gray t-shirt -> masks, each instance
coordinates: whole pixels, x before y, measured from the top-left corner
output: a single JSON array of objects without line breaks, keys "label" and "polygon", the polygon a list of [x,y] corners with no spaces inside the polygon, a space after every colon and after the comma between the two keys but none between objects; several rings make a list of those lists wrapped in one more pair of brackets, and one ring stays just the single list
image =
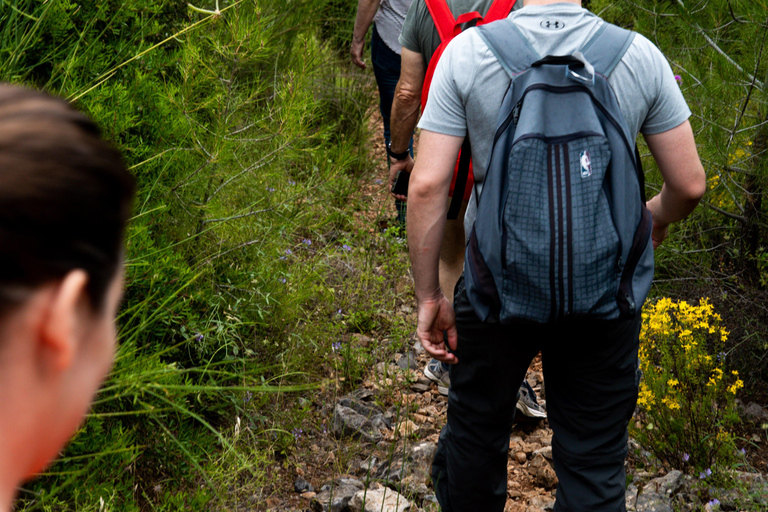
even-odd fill
[{"label": "gray t-shirt", "polygon": [[[441,43],[439,34],[426,4],[425,0],[413,0],[406,17],[399,40],[400,44],[409,50],[419,53],[424,57],[425,65],[428,65],[434,52]],[[448,7],[455,18],[462,14],[470,12],[477,12],[484,17],[494,0],[447,0]],[[522,7],[522,0],[517,0],[514,9]]]},{"label": "gray t-shirt", "polygon": [[[453,136],[469,136],[473,155],[473,168],[476,184],[465,218],[465,232],[470,235],[476,212],[475,194],[482,192],[482,184],[490,157],[499,108],[510,79],[475,29],[468,29],[458,36],[448,45],[437,66],[430,90],[430,97],[418,127],[423,129]],[[638,34],[622,59],[608,79],[616,94],[620,108],[632,133],[654,134],[663,132],[682,124],[691,114],[667,61],[658,48],[646,38]],[[575,4],[565,3],[546,6],[527,6],[510,14],[509,18],[513,20],[537,53],[542,56],[570,54],[580,49],[603,23],[600,18]]]},{"label": "gray t-shirt", "polygon": [[398,54],[401,52],[401,46],[398,40],[406,15],[412,0],[381,0],[378,10],[373,20],[375,24],[375,28],[383,41],[389,48]]}]

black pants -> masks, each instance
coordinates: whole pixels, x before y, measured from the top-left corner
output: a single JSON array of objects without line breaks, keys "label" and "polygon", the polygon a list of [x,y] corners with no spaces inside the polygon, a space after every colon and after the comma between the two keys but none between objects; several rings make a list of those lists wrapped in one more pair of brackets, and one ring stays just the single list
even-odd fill
[{"label": "black pants", "polygon": [[447,423],[441,433],[432,473],[436,493],[443,512],[476,511],[503,511],[506,499],[508,445],[515,411],[516,394],[531,361],[538,352],[542,352],[548,419],[553,430],[552,449],[555,470],[559,480],[555,512],[625,512],[625,479],[624,462],[627,451],[627,426],[635,408],[638,386],[638,343],[641,317],[619,321],[575,321],[554,325],[500,325],[480,322],[468,302],[462,279],[457,286],[454,303],[458,330],[457,364],[451,367]]}]

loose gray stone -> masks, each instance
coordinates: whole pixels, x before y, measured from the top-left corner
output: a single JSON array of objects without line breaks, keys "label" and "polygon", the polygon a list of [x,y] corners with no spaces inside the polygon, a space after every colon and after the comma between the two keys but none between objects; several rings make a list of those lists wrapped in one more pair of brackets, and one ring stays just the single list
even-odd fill
[{"label": "loose gray stone", "polygon": [[534,451],[533,454],[534,456],[539,455],[541,455],[547,459],[551,460],[552,458],[552,447],[550,446],[546,446],[542,448]]},{"label": "loose gray stone", "polygon": [[391,421],[378,406],[370,401],[375,398],[375,394],[365,389],[360,389],[338,400],[338,405],[351,409],[371,423],[375,430],[390,429],[392,425]]},{"label": "loose gray stone", "polygon": [[378,461],[377,457],[372,456],[365,460],[358,459],[350,464],[348,471],[353,474],[362,475],[367,475],[371,473],[377,465]]},{"label": "loose gray stone", "polygon": [[410,352],[399,358],[397,364],[401,369],[406,370],[416,370],[420,368],[420,366],[416,359],[416,354]]},{"label": "loose gray stone", "polygon": [[418,382],[411,385],[411,389],[414,391],[421,393],[425,393],[425,392],[429,391],[431,386],[429,384],[425,384],[419,383]]},{"label": "loose gray stone", "polygon": [[543,455],[537,453],[529,464],[530,472],[534,479],[535,484],[548,490],[553,489],[557,484],[557,478],[553,468]]},{"label": "loose gray stone", "polygon": [[384,460],[374,472],[374,478],[393,486],[407,497],[417,501],[423,500],[427,493],[431,478],[431,467],[437,447],[434,443],[425,442],[402,449],[402,447],[396,450],[391,458]]},{"label": "loose gray stone", "polygon": [[554,500],[547,498],[537,496],[532,498],[529,502],[526,512],[531,512],[552,511],[554,507]]},{"label": "loose gray stone", "polygon": [[408,512],[411,508],[411,504],[406,498],[395,491],[387,488],[360,490],[352,497],[350,503],[350,509],[354,512]]},{"label": "loose gray stone", "polygon": [[311,500],[310,505],[313,512],[348,512],[351,499],[357,492],[364,489],[364,485],[360,481],[350,478],[341,478],[324,484],[319,493]]},{"label": "loose gray stone", "polygon": [[768,410],[753,401],[744,408],[743,414],[746,419],[754,422],[758,422],[768,420]]},{"label": "loose gray stone", "polygon": [[294,490],[299,493],[310,492],[314,492],[314,489],[312,485],[301,477],[300,477],[295,480],[294,485]]},{"label": "loose gray stone", "polygon": [[651,485],[656,485],[659,493],[669,496],[678,492],[682,487],[684,483],[684,476],[682,472],[677,470],[672,470],[667,475],[652,480],[648,483]]},{"label": "loose gray stone", "polygon": [[685,481],[683,473],[677,470],[673,470],[665,476],[653,479],[641,487],[638,493],[634,506],[631,510],[635,512],[673,512],[673,496],[682,489]]},{"label": "loose gray stone", "polygon": [[383,437],[381,433],[371,421],[361,414],[349,407],[337,404],[334,410],[333,421],[333,432],[338,438],[349,437],[355,439],[362,439],[368,442],[375,443],[381,440]]}]

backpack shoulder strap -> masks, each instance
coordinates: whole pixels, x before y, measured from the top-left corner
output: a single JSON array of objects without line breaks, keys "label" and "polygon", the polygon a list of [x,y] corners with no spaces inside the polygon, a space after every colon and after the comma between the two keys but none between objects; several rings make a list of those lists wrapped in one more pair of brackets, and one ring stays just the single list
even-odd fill
[{"label": "backpack shoulder strap", "polygon": [[442,41],[446,41],[453,37],[453,32],[456,21],[447,4],[447,0],[425,0],[425,2]]},{"label": "backpack shoulder strap", "polygon": [[597,72],[606,77],[608,77],[622,58],[633,41],[636,34],[632,31],[624,29],[610,23],[604,22],[599,28],[592,38],[582,47],[581,52],[589,63],[591,63]]},{"label": "backpack shoulder strap", "polygon": [[512,21],[508,19],[503,19],[477,28],[479,34],[506,72],[512,78],[529,67],[540,58],[538,54]]},{"label": "backpack shoulder strap", "polygon": [[488,10],[482,21],[483,24],[489,23],[493,21],[499,20],[508,16],[517,0],[495,0]]}]

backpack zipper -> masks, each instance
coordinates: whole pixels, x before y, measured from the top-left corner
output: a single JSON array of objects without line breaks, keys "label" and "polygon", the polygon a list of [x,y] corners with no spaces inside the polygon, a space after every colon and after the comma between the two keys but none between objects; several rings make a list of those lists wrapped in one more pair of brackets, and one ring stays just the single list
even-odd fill
[{"label": "backpack zipper", "polygon": [[632,281],[636,268],[652,234],[652,216],[649,210],[643,206],[642,210],[641,219],[635,232],[626,263],[621,276],[617,300],[622,316],[631,316],[637,313],[637,306],[635,302],[632,286]]}]

